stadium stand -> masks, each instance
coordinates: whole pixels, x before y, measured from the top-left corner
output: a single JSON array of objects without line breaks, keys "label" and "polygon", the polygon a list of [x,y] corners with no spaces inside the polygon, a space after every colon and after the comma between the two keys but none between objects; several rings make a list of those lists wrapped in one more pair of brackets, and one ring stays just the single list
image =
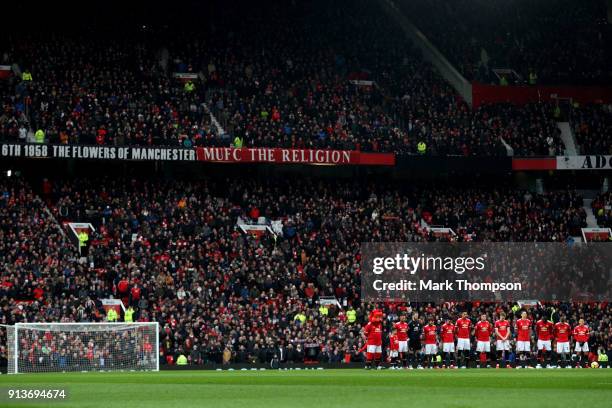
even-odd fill
[{"label": "stadium stand", "polygon": [[[28,114],[17,123],[33,133],[40,129],[44,131],[44,143],[119,145],[230,146],[240,139],[239,146],[309,147],[440,155],[507,155],[501,137],[521,155],[554,155],[562,153],[562,145],[552,119],[553,107],[545,104],[522,108],[500,104],[472,111],[373,2],[357,2],[346,8],[342,2],[326,8],[302,2],[293,8],[239,9],[231,11],[243,16],[250,23],[236,27],[211,27],[203,32],[184,29],[175,32],[170,30],[100,33],[87,28],[58,33],[53,36],[35,32],[11,38],[6,57],[32,73],[32,79],[3,90],[4,99],[20,102]],[[18,133],[7,125],[8,118],[1,121],[0,138],[9,141],[20,140]],[[194,75],[193,88],[173,77],[174,73]],[[295,15],[305,16],[298,24],[286,25],[281,22]],[[420,153],[417,147],[423,141],[428,148]],[[9,112],[16,107],[8,103],[4,110]],[[255,30],[264,25],[270,30]],[[213,124],[210,111],[219,125]],[[160,49],[159,42],[169,46]]]},{"label": "stadium stand", "polygon": [[519,83],[529,84],[530,74],[536,74],[535,83],[584,85],[589,84],[603,85],[611,82],[609,63],[611,53],[610,26],[607,22],[606,1],[594,1],[576,2],[569,0],[550,0],[534,2],[522,0],[514,0],[503,2],[490,2],[478,0],[464,0],[452,2],[419,0],[415,1],[400,1],[396,3],[460,71],[469,80],[498,83],[500,79],[491,72],[494,68],[514,70],[520,77]]},{"label": "stadium stand", "polygon": [[[573,326],[583,317],[594,332],[589,342],[591,351],[612,354],[612,311],[608,302],[546,302],[527,305],[475,302],[435,304],[413,303],[367,304],[360,299],[359,243],[368,242],[492,241],[497,242],[573,242],[587,224],[582,194],[567,183],[556,189],[521,188],[506,178],[481,186],[476,175],[439,181],[414,175],[406,181],[365,169],[349,181],[335,177],[323,178],[298,168],[293,175],[251,172],[246,166],[237,177],[218,170],[156,168],[148,177],[136,173],[136,163],[123,163],[123,177],[112,177],[110,169],[98,168],[101,177],[78,173],[73,162],[48,174],[0,176],[0,325],[28,322],[98,322],[108,319],[102,299],[116,298],[135,310],[133,320],[159,322],[162,365],[175,365],[179,355],[186,355],[189,365],[258,364],[323,361],[338,364],[363,360],[361,330],[374,306],[384,310],[386,329],[402,315],[434,316],[437,324],[466,310],[475,321],[482,312],[493,319],[503,310],[513,320],[525,309],[532,318],[565,316]],[[325,2],[318,0],[264,7],[229,2],[219,14],[208,15],[196,26],[128,26],[112,31],[78,25],[48,34],[43,29],[11,32],[0,46],[2,64],[15,64],[30,75],[0,79],[0,142],[87,145],[292,147],[390,152],[406,155],[506,157],[508,144],[517,156],[556,156],[564,153],[554,103],[540,102],[519,106],[508,103],[485,104],[473,109],[452,89],[374,2],[362,0]],[[504,3],[464,0],[443,6],[438,0],[402,2],[401,7],[467,78],[491,82],[490,67],[509,67],[526,79],[533,69],[539,83],[591,84],[611,80],[605,64],[609,53],[608,28],[598,25],[600,2],[541,1],[541,10],[519,0]],[[570,122],[582,153],[610,154],[610,108],[604,104],[571,108]],[[58,352],[42,339],[24,338],[22,359],[32,366],[40,356],[46,361]],[[91,223],[95,228],[81,253],[65,227],[67,222]],[[600,227],[611,227],[610,192],[593,199],[592,208]],[[73,337],[64,352],[78,355],[66,369],[77,370],[89,339]],[[0,329],[0,359],[7,356],[5,332]],[[428,225],[452,229],[453,236],[435,233]],[[490,16],[489,25],[476,24],[484,13]]]},{"label": "stadium stand", "polygon": [[571,123],[572,123],[574,132],[582,154],[600,154],[607,155],[612,154],[612,145],[610,136],[612,133],[612,107],[609,105],[589,105],[587,106],[577,106],[572,109]]},{"label": "stadium stand", "polygon": [[[523,191],[475,189],[461,191],[406,188],[389,185],[313,180],[228,181],[221,178],[193,182],[93,179],[47,182],[39,197],[23,179],[2,179],[2,257],[1,320],[3,324],[25,321],[100,321],[106,318],[99,299],[115,297],[134,307],[137,321],[160,321],[163,363],[172,364],[179,354],[189,353],[190,364],[222,363],[225,348],[231,355],[230,362],[269,362],[282,346],[288,361],[321,360],[339,362],[348,354],[359,360],[359,329],[368,312],[359,299],[358,245],[362,241],[417,241],[438,239],[422,227],[422,221],[454,227],[459,240],[565,241],[585,224],[580,195],[565,191],[537,195]],[[93,223],[97,232],[91,236],[91,249],[85,263],[61,234],[61,222],[76,220]],[[262,217],[283,222],[280,234],[255,235],[245,234],[235,228],[238,216],[255,222]],[[603,325],[593,341],[603,346],[609,338],[608,325],[600,315],[588,316],[589,322]],[[322,296],[333,296],[345,307],[330,306],[326,315],[321,315],[317,301]],[[476,313],[493,305],[456,305],[452,312],[466,308]],[[346,309],[353,306],[360,318],[349,324]],[[607,305],[579,307],[610,315]],[[581,313],[564,304],[570,320]],[[451,311],[436,309],[440,319]],[[415,304],[406,306],[418,310],[428,306]],[[398,305],[390,304],[389,319]],[[501,305],[506,311],[511,305]]]}]

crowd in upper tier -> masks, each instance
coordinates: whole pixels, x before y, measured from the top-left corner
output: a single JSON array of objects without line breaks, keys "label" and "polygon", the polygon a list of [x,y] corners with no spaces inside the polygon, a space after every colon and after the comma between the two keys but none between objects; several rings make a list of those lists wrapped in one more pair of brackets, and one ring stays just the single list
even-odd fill
[{"label": "crowd in upper tier", "polygon": [[[360,328],[368,312],[368,304],[360,302],[359,246],[361,242],[424,241],[440,239],[423,227],[424,223],[451,227],[459,240],[490,241],[564,241],[578,234],[585,221],[581,197],[571,190],[538,194],[506,188],[439,189],[370,182],[329,181],[304,179],[242,180],[209,179],[195,182],[115,179],[44,180],[35,193],[26,181],[14,177],[2,179],[0,205],[0,325],[28,321],[101,321],[107,319],[99,299],[114,297],[135,308],[134,320],[160,322],[160,346],[163,362],[172,362],[180,353],[189,356],[191,363],[221,362],[226,355],[233,362],[267,362],[278,347],[285,347],[293,360],[304,360],[306,345],[317,344],[317,358],[335,361],[347,353],[359,358]],[[596,328],[595,342],[606,347],[610,336],[607,320],[593,311],[609,316],[608,306],[569,305],[568,317],[585,316]],[[93,223],[97,231],[89,237],[88,252],[84,260],[60,224],[67,220]],[[244,234],[236,225],[239,216],[253,223],[261,217],[281,221],[282,231],[260,235]],[[451,311],[433,305],[440,317],[467,308],[494,310],[493,305],[459,304]],[[321,296],[334,296],[342,306],[321,311],[317,302]],[[425,304],[411,304],[415,310],[426,308]],[[355,310],[354,318],[347,317],[347,310]]]},{"label": "crowd in upper tier", "polygon": [[[426,60],[377,4],[363,1],[326,3],[325,8],[317,2],[299,2],[287,7],[258,8],[232,5],[197,30],[186,28],[140,27],[109,31],[99,27],[67,29],[13,34],[2,45],[2,63],[17,63],[26,77],[0,81],[0,141],[114,145],[232,146],[269,146],[346,149],[433,155],[506,155],[510,146],[516,155],[558,155],[565,151],[555,123],[555,106],[544,102],[521,107],[504,104],[491,104],[472,110]],[[175,72],[196,75],[188,84],[173,77]],[[230,16],[241,16],[245,24],[233,25]]]},{"label": "crowd in upper tier", "polygon": [[572,114],[570,120],[579,149],[578,150],[580,154],[595,154],[608,155],[612,154],[612,124],[612,105],[588,105],[583,107],[578,107],[572,110]]},{"label": "crowd in upper tier", "polygon": [[512,69],[520,76],[508,75],[509,82],[545,84],[600,85],[610,84],[612,77],[612,72],[609,62],[612,55],[612,30],[607,18],[607,6],[604,0],[573,1],[569,0],[546,0],[535,2],[527,0],[511,0],[503,2],[494,2],[483,0],[462,0],[449,2],[442,0],[419,0],[413,1],[395,0],[397,4],[468,80],[499,83],[500,77],[495,75],[493,69]]}]

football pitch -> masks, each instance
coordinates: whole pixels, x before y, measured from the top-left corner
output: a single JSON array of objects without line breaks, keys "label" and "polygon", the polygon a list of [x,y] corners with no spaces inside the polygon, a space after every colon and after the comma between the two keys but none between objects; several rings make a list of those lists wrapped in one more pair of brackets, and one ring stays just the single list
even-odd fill
[{"label": "football pitch", "polygon": [[[0,376],[0,388],[4,394],[0,399],[1,407],[117,407],[176,407],[180,408],[199,407],[371,407],[447,407],[486,408],[505,407],[521,408],[528,407],[590,407],[612,407],[612,369],[550,370],[506,370],[500,369],[466,370],[370,371],[351,369],[336,370],[268,371],[168,371],[145,373],[77,373]],[[41,400],[37,402],[8,400],[7,389],[67,389],[67,398],[63,401]]]}]

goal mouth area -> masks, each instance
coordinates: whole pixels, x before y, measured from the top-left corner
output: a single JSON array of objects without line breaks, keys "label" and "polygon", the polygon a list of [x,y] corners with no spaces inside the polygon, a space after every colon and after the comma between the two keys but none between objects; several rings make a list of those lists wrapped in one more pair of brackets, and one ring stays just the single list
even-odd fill
[{"label": "goal mouth area", "polygon": [[124,323],[102,322],[88,323],[82,322],[50,323],[16,323],[12,325],[0,325],[0,330],[6,331],[7,374],[30,373],[77,372],[102,372],[159,371],[159,322],[134,322]]},{"label": "goal mouth area", "polygon": [[150,327],[156,323],[141,322],[123,323],[91,322],[93,323],[16,323],[13,325],[0,325],[0,327],[11,327],[34,330],[54,332],[103,332],[108,331],[111,327],[113,332],[122,331],[127,331],[142,327]]}]

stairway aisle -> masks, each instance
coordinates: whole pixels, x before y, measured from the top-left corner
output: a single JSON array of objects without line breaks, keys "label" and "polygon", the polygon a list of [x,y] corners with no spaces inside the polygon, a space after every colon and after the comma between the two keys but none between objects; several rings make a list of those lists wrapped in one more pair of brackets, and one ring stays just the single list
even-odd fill
[{"label": "stairway aisle", "polygon": [[598,227],[597,221],[595,216],[592,210],[591,204],[593,200],[592,198],[584,198],[583,201],[583,207],[586,213],[587,217],[586,216],[587,227],[591,228],[595,228]]}]

